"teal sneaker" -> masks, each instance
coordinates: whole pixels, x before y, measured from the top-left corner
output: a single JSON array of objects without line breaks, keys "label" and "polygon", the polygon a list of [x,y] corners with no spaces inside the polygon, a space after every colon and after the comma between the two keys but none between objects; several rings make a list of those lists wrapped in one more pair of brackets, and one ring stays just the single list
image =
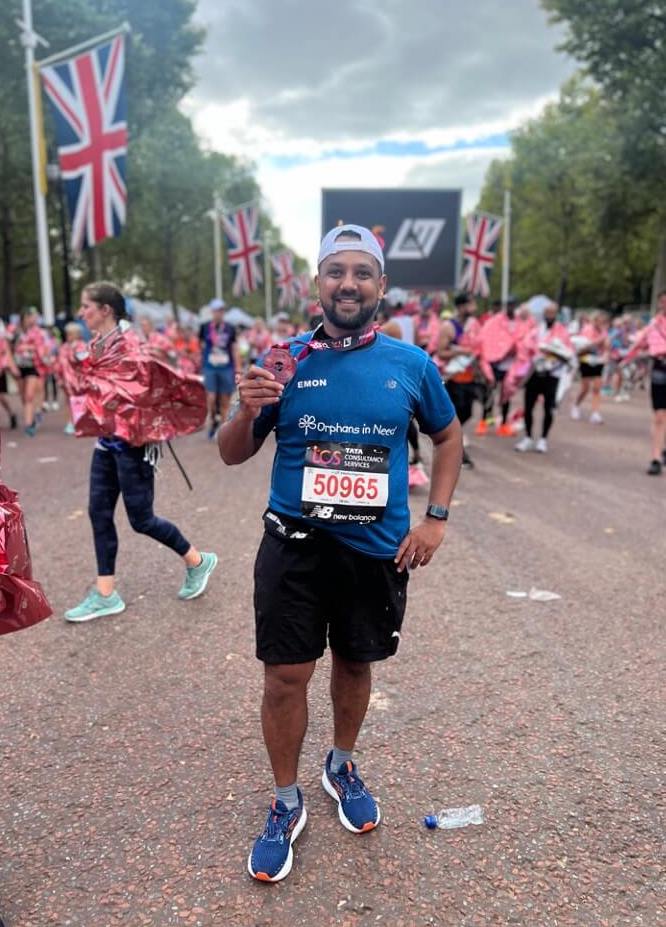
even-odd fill
[{"label": "teal sneaker", "polygon": [[65,612],[64,618],[70,622],[85,622],[96,618],[118,614],[124,611],[127,606],[116,591],[112,592],[110,596],[103,596],[94,588],[79,605]]},{"label": "teal sneaker", "polygon": [[205,590],[210,576],[218,563],[218,556],[214,553],[201,552],[202,560],[200,564],[196,567],[187,567],[186,572],[185,580],[181,588],[178,593],[178,597],[185,600],[195,598],[201,595]]}]

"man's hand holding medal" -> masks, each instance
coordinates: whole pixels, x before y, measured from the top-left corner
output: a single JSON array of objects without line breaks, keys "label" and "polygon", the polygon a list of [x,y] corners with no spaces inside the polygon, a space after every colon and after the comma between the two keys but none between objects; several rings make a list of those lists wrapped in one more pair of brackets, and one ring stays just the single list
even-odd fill
[{"label": "man's hand holding medal", "polygon": [[254,419],[258,416],[262,408],[269,405],[273,405],[280,401],[285,385],[290,381],[295,372],[297,363],[286,348],[272,347],[265,356],[262,367],[252,366],[248,369],[247,373],[238,377],[237,382],[239,393],[239,412],[244,413]]}]

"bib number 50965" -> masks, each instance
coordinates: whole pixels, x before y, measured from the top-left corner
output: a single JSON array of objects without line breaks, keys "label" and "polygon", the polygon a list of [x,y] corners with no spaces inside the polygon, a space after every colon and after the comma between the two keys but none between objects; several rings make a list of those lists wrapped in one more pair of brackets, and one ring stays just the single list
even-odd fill
[{"label": "bib number 50965", "polygon": [[351,499],[373,501],[378,498],[378,479],[374,477],[343,475],[319,472],[315,474],[312,486],[313,494],[319,498],[346,500]]}]

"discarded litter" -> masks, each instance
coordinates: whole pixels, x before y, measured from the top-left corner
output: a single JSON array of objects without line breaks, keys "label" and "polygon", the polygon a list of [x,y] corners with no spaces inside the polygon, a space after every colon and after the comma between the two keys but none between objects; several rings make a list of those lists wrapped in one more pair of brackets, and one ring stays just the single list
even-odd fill
[{"label": "discarded litter", "polygon": [[427,815],[424,819],[425,826],[429,829],[452,829],[465,827],[469,825],[479,825],[485,822],[482,808],[478,804],[465,807],[443,809],[436,815]]},{"label": "discarded litter", "polygon": [[528,598],[533,601],[544,602],[554,601],[561,599],[561,595],[550,591],[537,589],[533,586],[528,593]]},{"label": "discarded litter", "polygon": [[487,514],[488,516],[502,524],[513,524],[516,520],[515,516],[510,513],[492,512]]},{"label": "discarded litter", "polygon": [[60,459],[59,458],[55,456],[50,456],[52,457],[46,457],[38,458],[38,462],[41,464],[52,463],[56,462]]},{"label": "discarded litter", "polygon": [[520,599],[527,598],[533,601],[542,602],[548,602],[558,600],[562,598],[559,594],[546,590],[537,589],[536,587],[531,587],[528,592],[516,590],[507,590],[506,594],[508,597]]}]

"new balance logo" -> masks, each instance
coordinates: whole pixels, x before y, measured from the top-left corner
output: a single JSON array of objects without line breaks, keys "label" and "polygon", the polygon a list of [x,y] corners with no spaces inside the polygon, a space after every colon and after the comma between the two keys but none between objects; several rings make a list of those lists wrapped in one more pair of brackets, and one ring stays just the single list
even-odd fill
[{"label": "new balance logo", "polygon": [[331,518],[334,510],[332,506],[315,505],[312,510],[309,514],[309,517],[316,518],[327,519]]},{"label": "new balance logo", "polygon": [[424,260],[430,257],[446,223],[446,219],[404,219],[388,252],[387,258],[391,260]]}]

